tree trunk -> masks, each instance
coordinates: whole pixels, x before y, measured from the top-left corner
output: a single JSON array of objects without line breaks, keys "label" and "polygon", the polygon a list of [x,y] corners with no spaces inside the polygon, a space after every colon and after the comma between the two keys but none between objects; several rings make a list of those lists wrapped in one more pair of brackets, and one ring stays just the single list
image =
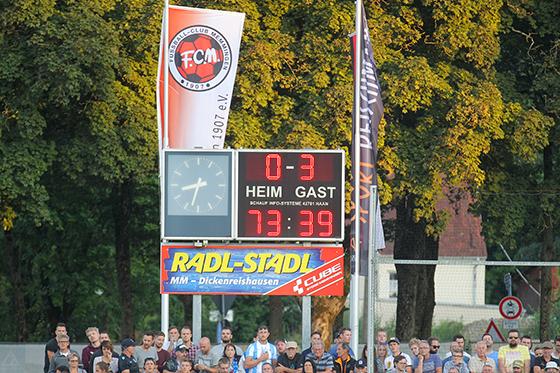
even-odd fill
[{"label": "tree trunk", "polygon": [[282,298],[278,296],[269,296],[269,321],[268,319],[269,324],[268,326],[272,339],[284,338],[283,331],[283,320],[284,308]]},{"label": "tree trunk", "polygon": [[18,342],[25,342],[28,338],[28,329],[26,319],[26,310],[22,277],[22,267],[21,248],[15,243],[12,230],[4,230],[5,244],[5,255],[8,271],[8,277],[11,281],[12,291],[14,295],[13,301],[14,313],[16,324],[16,337]]},{"label": "tree trunk", "polygon": [[130,249],[130,225],[132,210],[132,198],[133,188],[132,181],[128,180],[113,188],[114,197],[113,212],[115,223],[115,238],[117,274],[119,297],[121,308],[121,319],[120,334],[121,338],[130,337],[134,337],[134,327],[132,293],[131,268]]},{"label": "tree trunk", "polygon": [[[548,340],[551,338],[550,322],[552,315],[552,308],[553,304],[552,295],[552,278],[551,274],[552,268],[546,267],[542,267],[540,271],[540,290],[541,294],[540,299],[540,319],[539,332],[541,341]],[[553,261],[555,256],[553,210],[554,202],[549,199],[553,198],[544,194],[541,205],[543,216],[543,242],[541,250],[541,257],[542,261],[547,262]],[[553,154],[552,145],[548,145],[544,150],[543,155],[543,189],[549,190],[553,187]]]},{"label": "tree trunk", "polygon": [[319,297],[313,297],[312,301],[313,311],[313,318],[312,327],[314,332],[316,330],[321,332],[323,342],[325,343],[326,350],[328,350],[333,337],[332,332],[335,319],[344,308],[346,301],[346,296],[338,297],[333,297],[321,296]]},{"label": "tree trunk", "polygon": [[192,312],[193,296],[191,295],[178,295],[179,299],[181,302],[183,306],[183,324],[181,325],[177,325],[179,329],[180,330],[182,326],[183,326],[187,325],[191,327],[191,332],[192,330]]},{"label": "tree trunk", "polygon": [[[435,303],[434,276],[436,267],[432,265],[396,265],[398,288],[396,325],[396,336],[404,341],[414,337],[427,338],[431,333],[433,314]],[[413,214],[414,205],[414,197],[408,196],[396,203],[397,220],[395,234],[394,259],[404,259],[419,260],[424,259],[433,260],[438,258],[438,239],[427,236],[425,222],[415,222]]]}]

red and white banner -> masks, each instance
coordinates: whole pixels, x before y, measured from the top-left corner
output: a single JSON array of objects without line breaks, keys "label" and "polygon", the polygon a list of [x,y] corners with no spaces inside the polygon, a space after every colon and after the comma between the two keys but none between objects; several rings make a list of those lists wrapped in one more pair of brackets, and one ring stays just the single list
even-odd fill
[{"label": "red and white banner", "polygon": [[[169,6],[168,12],[169,18],[162,29],[158,75],[157,97],[160,147],[164,147],[166,134],[169,148],[192,149],[192,148],[217,149],[223,148],[239,55],[239,50],[245,14],[241,13],[174,6]],[[166,59],[168,68],[168,121],[165,120],[165,76],[164,43],[166,26],[168,28],[167,53]],[[168,127],[166,132],[165,126],[167,122]]]}]

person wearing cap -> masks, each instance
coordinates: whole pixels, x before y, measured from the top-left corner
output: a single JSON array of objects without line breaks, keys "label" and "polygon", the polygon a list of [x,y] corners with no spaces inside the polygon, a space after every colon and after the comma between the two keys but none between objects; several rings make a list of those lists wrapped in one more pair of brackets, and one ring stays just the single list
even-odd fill
[{"label": "person wearing cap", "polygon": [[173,373],[179,371],[181,365],[183,361],[189,360],[187,356],[187,347],[182,344],[178,344],[174,350],[174,354],[163,364],[163,373]]},{"label": "person wearing cap", "polygon": [[406,372],[411,373],[412,371],[412,361],[411,357],[407,354],[400,351],[400,340],[395,337],[389,338],[388,345],[391,352],[385,359],[384,362],[385,369],[388,370],[394,367],[394,359],[398,356],[404,356],[407,362],[407,367]]},{"label": "person wearing cap", "polygon": [[365,359],[360,359],[356,361],[355,368],[355,373],[367,373],[367,364]]},{"label": "person wearing cap", "polygon": [[519,360],[515,360],[512,365],[512,367],[513,373],[521,373],[523,369],[524,365],[523,361]]},{"label": "person wearing cap", "polygon": [[496,369],[495,361],[486,355],[487,347],[486,342],[481,340],[476,343],[475,348],[475,352],[469,361],[468,366],[470,373],[482,373],[484,365],[489,365],[492,367],[492,371]]},{"label": "person wearing cap", "polygon": [[275,369],[275,373],[301,373],[302,359],[301,354],[297,352],[298,346],[295,341],[287,341],[286,344],[285,353],[279,355],[277,362],[277,366]]},{"label": "person wearing cap", "polygon": [[54,373],[58,367],[65,366],[69,367],[69,359],[71,354],[75,354],[80,355],[75,351],[70,349],[70,338],[65,334],[60,334],[56,336],[56,340],[58,345],[58,350],[53,356],[50,362],[48,373]]},{"label": "person wearing cap", "polygon": [[121,346],[122,352],[119,358],[119,373],[139,373],[140,371],[137,360],[134,356],[135,348],[135,341],[130,338],[126,338],[121,341]]},{"label": "person wearing cap", "polygon": [[530,373],[530,356],[528,348],[525,346],[520,344],[519,332],[517,329],[513,329],[508,332],[508,345],[500,347],[498,353],[498,368],[500,373],[513,373],[513,361],[520,361],[524,364],[521,369],[522,373]]},{"label": "person wearing cap", "polygon": [[337,356],[333,362],[333,368],[336,373],[353,373],[355,369],[356,360],[351,357],[349,353],[350,349],[349,345],[345,343],[339,343],[337,346]]},{"label": "person wearing cap", "polygon": [[560,370],[559,366],[556,362],[552,361],[551,361],[547,363],[545,367],[545,372],[548,373],[558,373]]},{"label": "person wearing cap", "polygon": [[542,342],[541,347],[543,351],[543,355],[540,357],[536,357],[534,369],[534,373],[541,373],[545,370],[546,366],[549,362],[553,362],[560,366],[560,360],[553,358],[552,354],[554,347],[554,343],[547,341],[543,343]]},{"label": "person wearing cap", "polygon": [[[350,346],[352,336],[352,332],[350,328],[344,327],[340,329],[341,330],[337,333],[337,337],[335,338],[335,342],[331,347],[329,351],[333,358],[337,358],[337,349],[338,343],[344,343]],[[356,357],[354,353],[350,347],[349,353],[352,358]]]}]

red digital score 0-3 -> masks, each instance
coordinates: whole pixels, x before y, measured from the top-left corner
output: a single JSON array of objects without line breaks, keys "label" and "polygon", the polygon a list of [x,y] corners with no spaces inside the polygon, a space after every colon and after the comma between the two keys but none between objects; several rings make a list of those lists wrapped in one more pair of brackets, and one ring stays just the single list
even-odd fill
[{"label": "red digital score 0-3", "polygon": [[237,193],[238,197],[237,216],[237,235],[238,239],[309,241],[342,241],[344,234],[343,222],[344,210],[344,151],[288,150],[238,150]]}]

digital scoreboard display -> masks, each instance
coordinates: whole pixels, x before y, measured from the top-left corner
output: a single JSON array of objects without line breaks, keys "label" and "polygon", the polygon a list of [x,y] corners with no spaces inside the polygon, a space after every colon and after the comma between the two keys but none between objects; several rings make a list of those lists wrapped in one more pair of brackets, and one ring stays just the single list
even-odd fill
[{"label": "digital scoreboard display", "polygon": [[251,239],[255,240],[294,241],[343,241],[344,191],[344,151],[288,150],[239,150],[237,160],[237,239],[242,240]]}]

